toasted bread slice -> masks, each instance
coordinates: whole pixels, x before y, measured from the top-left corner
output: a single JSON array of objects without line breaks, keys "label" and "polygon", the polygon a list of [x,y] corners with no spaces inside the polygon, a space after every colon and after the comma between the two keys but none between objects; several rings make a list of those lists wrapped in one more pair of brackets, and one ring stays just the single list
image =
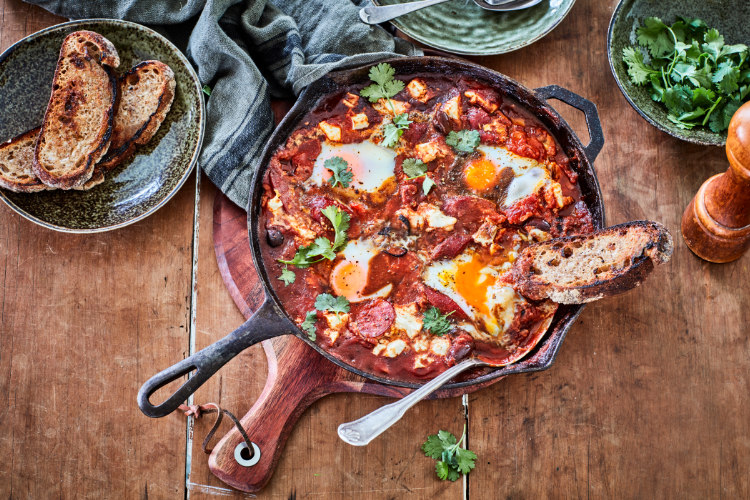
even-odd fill
[{"label": "toasted bread slice", "polygon": [[117,92],[116,78],[111,68],[119,66],[119,56],[111,42],[99,34],[89,31],[78,31],[67,36],[62,45],[54,77],[51,97],[45,114],[39,139],[36,145],[33,167],[35,173],[41,181],[49,186],[64,189],[83,186],[92,176],[95,164],[106,152],[109,145]]},{"label": "toasted bread slice", "polygon": [[15,137],[0,145],[0,186],[13,191],[30,193],[43,191],[51,188],[41,182],[33,172],[33,161],[35,145],[40,131],[40,126]]},{"label": "toasted bread slice", "polygon": [[175,77],[170,67],[160,61],[148,60],[138,64],[119,79],[118,84],[119,95],[109,150],[97,166],[105,171],[113,168],[134,154],[136,146],[147,143],[156,133],[171,107],[175,92]]},{"label": "toasted bread slice", "polygon": [[556,239],[531,245],[523,250],[514,264],[512,270],[516,291],[533,300],[549,299],[560,304],[579,304],[618,294],[638,286],[653,269],[655,265],[668,261],[673,251],[672,237],[666,228],[656,222],[644,221],[634,221],[597,231],[593,233]]}]

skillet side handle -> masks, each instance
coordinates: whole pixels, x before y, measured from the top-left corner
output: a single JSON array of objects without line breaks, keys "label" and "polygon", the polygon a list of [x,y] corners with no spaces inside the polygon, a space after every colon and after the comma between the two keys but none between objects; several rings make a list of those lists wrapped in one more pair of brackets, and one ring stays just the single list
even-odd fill
[{"label": "skillet side handle", "polygon": [[[163,417],[171,413],[225,364],[246,348],[257,343],[294,331],[286,319],[276,310],[271,299],[266,297],[265,301],[249,319],[232,333],[150,378],[140,389],[137,396],[138,406],[145,415],[152,418]],[[154,405],[148,400],[157,390],[171,382],[178,379],[192,371],[197,370],[180,388],[159,405]]]},{"label": "skillet side handle", "polygon": [[540,97],[546,100],[552,99],[556,99],[565,103],[579,110],[584,114],[588,130],[590,141],[588,145],[584,147],[584,151],[590,163],[592,164],[601,151],[604,145],[604,136],[597,107],[593,102],[569,90],[557,85],[551,85],[535,89],[535,93]]}]

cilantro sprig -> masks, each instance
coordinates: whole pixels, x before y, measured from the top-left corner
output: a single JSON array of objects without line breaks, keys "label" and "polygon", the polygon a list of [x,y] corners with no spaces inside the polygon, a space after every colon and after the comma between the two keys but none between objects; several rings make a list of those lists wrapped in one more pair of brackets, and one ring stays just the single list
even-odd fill
[{"label": "cilantro sprig", "polygon": [[442,480],[456,481],[462,474],[468,474],[475,468],[476,454],[469,450],[461,447],[466,438],[466,426],[464,426],[463,432],[459,441],[451,432],[439,430],[437,434],[428,436],[427,441],[423,444],[421,448],[425,455],[438,461],[435,468],[437,476]]},{"label": "cilantro sprig", "polygon": [[293,265],[299,268],[306,268],[325,259],[334,260],[336,256],[336,252],[342,248],[346,243],[347,239],[346,232],[349,227],[350,217],[348,213],[340,209],[335,205],[331,205],[320,211],[331,223],[334,230],[334,240],[332,243],[328,238],[322,237],[316,238],[310,245],[299,247],[292,260],[278,260],[281,264]]},{"label": "cilantro sprig", "polygon": [[360,92],[361,96],[369,99],[373,104],[382,98],[388,100],[400,92],[405,86],[403,81],[394,79],[395,69],[390,65],[386,63],[380,63],[370,69],[368,76],[374,83],[364,88]]},{"label": "cilantro sprig", "polygon": [[341,313],[348,313],[350,310],[350,304],[346,297],[340,296],[334,296],[328,293],[318,294],[315,302],[315,306],[318,311],[327,311],[336,313],[337,315]]},{"label": "cilantro sprig", "polygon": [[404,173],[408,178],[413,179],[421,177],[425,177],[422,184],[423,191],[425,195],[429,194],[430,190],[436,184],[430,177],[426,175],[427,171],[427,165],[422,160],[413,158],[407,158],[402,163],[402,169]]},{"label": "cilantro sprig", "polygon": [[301,328],[308,336],[311,341],[316,341],[316,333],[317,313],[314,311],[308,311],[302,324],[301,323]]},{"label": "cilantro sprig", "polygon": [[286,284],[284,286],[288,286],[295,282],[296,278],[295,273],[287,268],[285,265],[282,270],[281,274],[278,279]]},{"label": "cilantro sprig", "polygon": [[325,160],[324,167],[332,172],[332,176],[328,179],[333,188],[338,184],[347,189],[353,178],[353,172],[349,167],[348,162],[339,156],[335,156]]},{"label": "cilantro sprig", "polygon": [[478,131],[474,130],[463,130],[459,131],[451,131],[446,138],[446,143],[454,148],[457,152],[472,153],[480,143],[480,135]]},{"label": "cilantro sprig", "polygon": [[440,310],[433,306],[424,313],[423,318],[423,329],[437,336],[442,336],[450,332],[453,328],[453,324],[450,322],[449,317],[454,312],[451,312],[446,315],[441,314]]},{"label": "cilantro sprig", "polygon": [[389,123],[383,126],[383,140],[381,144],[385,147],[393,147],[397,145],[400,138],[412,122],[409,118],[408,113],[404,113],[394,116],[392,123]]},{"label": "cilantro sprig", "polygon": [[716,133],[727,130],[731,118],[744,101],[750,100],[750,51],[745,44],[728,45],[717,29],[709,28],[703,20],[678,17],[675,23],[668,25],[658,18],[650,16],[636,31],[637,46],[624,48],[622,54],[631,81],[636,85],[649,87],[651,98],[667,107],[668,119],[680,128],[691,129],[697,126],[707,126]]}]

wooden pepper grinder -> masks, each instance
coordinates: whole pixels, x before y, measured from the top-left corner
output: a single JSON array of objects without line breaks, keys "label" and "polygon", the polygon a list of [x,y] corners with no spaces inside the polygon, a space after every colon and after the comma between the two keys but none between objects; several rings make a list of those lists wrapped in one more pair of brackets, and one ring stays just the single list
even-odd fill
[{"label": "wooden pepper grinder", "polygon": [[724,173],[716,175],[705,181],[684,212],[681,225],[683,238],[690,249],[698,256],[706,260],[717,263],[724,263],[738,259],[750,245],[750,101],[739,108],[732,118],[729,127],[725,150],[731,167]]}]

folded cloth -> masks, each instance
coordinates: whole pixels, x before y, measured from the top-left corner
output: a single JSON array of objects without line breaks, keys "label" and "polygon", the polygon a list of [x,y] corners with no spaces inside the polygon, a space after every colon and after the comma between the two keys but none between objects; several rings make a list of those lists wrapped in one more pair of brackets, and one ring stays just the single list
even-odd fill
[{"label": "folded cloth", "polygon": [[333,69],[369,63],[397,55],[421,55],[421,51],[406,41],[395,38],[380,27],[367,25],[358,20],[359,7],[370,0],[173,0],[27,0],[56,14],[71,18],[118,18],[151,25],[168,25],[187,22],[190,32],[187,55],[197,68],[200,81],[213,89],[208,99],[205,136],[199,163],[211,180],[236,204],[246,208],[252,174],[264,146],[274,127],[271,98],[293,98],[309,84]]}]

